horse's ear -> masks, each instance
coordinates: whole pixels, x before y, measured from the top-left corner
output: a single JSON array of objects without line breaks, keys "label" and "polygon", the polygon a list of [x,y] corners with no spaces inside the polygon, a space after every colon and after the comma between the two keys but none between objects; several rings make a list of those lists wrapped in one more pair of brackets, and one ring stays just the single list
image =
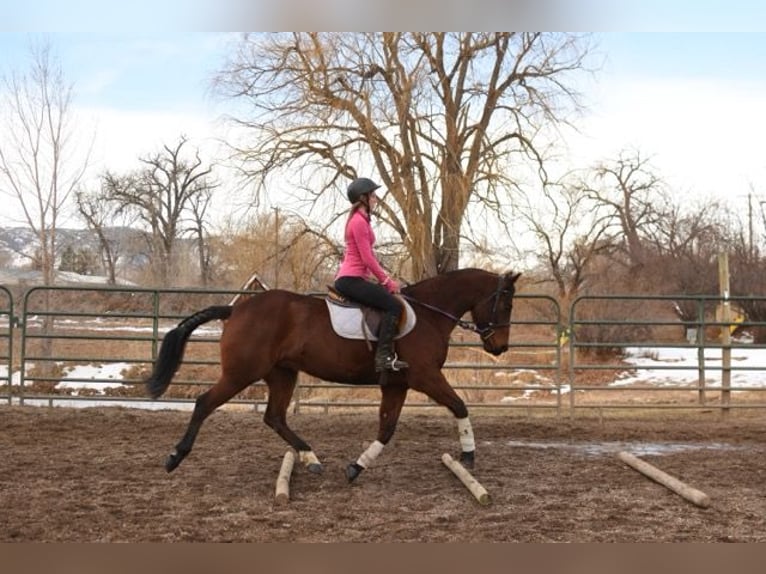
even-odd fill
[{"label": "horse's ear", "polygon": [[507,282],[509,282],[512,286],[518,280],[521,275],[521,272],[515,273],[511,272],[507,272],[505,276]]}]

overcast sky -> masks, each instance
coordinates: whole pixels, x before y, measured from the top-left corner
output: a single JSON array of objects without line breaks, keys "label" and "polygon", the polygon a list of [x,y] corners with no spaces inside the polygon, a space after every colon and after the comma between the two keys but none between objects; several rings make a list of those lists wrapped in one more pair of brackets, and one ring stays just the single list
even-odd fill
[{"label": "overcast sky", "polygon": [[229,42],[239,37],[235,34],[199,33],[182,32],[157,34],[139,33],[21,33],[0,33],[0,52],[3,56],[4,72],[9,69],[23,72],[28,68],[30,60],[30,44],[48,40],[62,66],[66,80],[74,84],[74,107],[78,118],[95,131],[99,143],[94,150],[94,162],[118,170],[134,165],[138,156],[154,151],[159,144],[174,142],[183,131],[193,138],[208,138],[214,136],[221,111],[209,93],[209,84],[212,75],[220,66]]},{"label": "overcast sky", "polygon": [[573,141],[572,153],[576,154],[579,146],[583,155],[593,157],[613,157],[618,149],[631,146],[650,156],[668,182],[677,190],[704,194],[745,195],[752,184],[761,193],[766,193],[766,158],[761,138],[766,131],[766,113],[763,106],[766,96],[766,33],[599,33],[597,34],[605,60],[603,69],[596,75],[588,97],[589,112],[582,123],[583,137]]},{"label": "overcast sky", "polygon": [[[755,2],[678,2],[643,2],[623,2],[621,13],[607,12],[609,17],[569,17],[573,29],[592,27],[600,69],[585,86],[586,115],[577,123],[581,133],[568,139],[572,165],[586,165],[598,159],[614,157],[622,149],[634,147],[650,158],[665,179],[679,192],[745,197],[751,188],[766,196],[766,157],[763,142],[766,126],[766,34],[756,27],[766,28],[766,10]],[[237,33],[187,31],[204,27],[181,19],[168,29],[151,31],[176,1],[164,4],[145,32],[125,31],[132,20],[146,13],[148,2],[134,2],[122,21],[106,15],[96,2],[11,2],[0,0],[0,8],[8,8],[12,14],[0,26],[0,73],[28,66],[30,40],[41,37],[40,29],[61,31],[45,33],[62,63],[68,81],[74,82],[77,117],[97,136],[92,158],[93,171],[132,169],[138,157],[156,150],[160,144],[175,142],[182,132],[192,138],[195,144],[212,146],[213,137],[223,133],[219,120],[226,104],[215,100],[208,90],[211,76],[220,66]],[[210,30],[251,4],[222,0],[218,16],[208,21]],[[186,16],[203,20],[213,4],[199,0],[187,4]],[[281,21],[265,7],[272,3],[256,2],[252,8],[264,15],[263,28]],[[557,23],[553,8],[565,4],[571,12],[572,3],[543,2],[552,14],[543,14],[542,22]],[[74,29],[98,28],[99,18],[110,19],[100,32],[81,32]],[[594,0],[579,3],[595,10],[612,4]],[[346,4],[341,0],[324,3],[339,10]]]}]

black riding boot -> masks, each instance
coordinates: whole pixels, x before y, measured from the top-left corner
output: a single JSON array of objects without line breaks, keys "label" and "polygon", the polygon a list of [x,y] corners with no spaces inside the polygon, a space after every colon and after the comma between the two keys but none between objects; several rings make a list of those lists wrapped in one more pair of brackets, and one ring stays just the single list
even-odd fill
[{"label": "black riding boot", "polygon": [[410,367],[407,363],[398,359],[393,347],[393,339],[396,333],[397,328],[398,318],[395,314],[388,313],[383,317],[378,337],[378,344],[375,357],[375,372],[389,371],[397,371]]}]

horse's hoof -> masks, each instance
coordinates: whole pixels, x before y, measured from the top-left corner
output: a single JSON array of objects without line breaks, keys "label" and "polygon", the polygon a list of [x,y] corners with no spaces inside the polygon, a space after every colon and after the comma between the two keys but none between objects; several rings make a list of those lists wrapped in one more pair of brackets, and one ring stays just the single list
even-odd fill
[{"label": "horse's hoof", "polygon": [[349,483],[352,483],[361,473],[365,468],[356,463],[352,463],[347,466],[346,472],[346,476]]},{"label": "horse's hoof", "polygon": [[469,452],[462,452],[460,456],[460,462],[463,467],[469,470],[473,469],[474,467],[475,451],[471,451]]},{"label": "horse's hoof", "polygon": [[172,472],[176,468],[177,468],[180,463],[182,459],[176,454],[178,453],[173,453],[166,458],[165,464],[165,468],[168,473]]},{"label": "horse's hoof", "polygon": [[308,471],[314,474],[322,474],[323,472],[323,466],[319,463],[311,463],[306,466],[306,467]]}]

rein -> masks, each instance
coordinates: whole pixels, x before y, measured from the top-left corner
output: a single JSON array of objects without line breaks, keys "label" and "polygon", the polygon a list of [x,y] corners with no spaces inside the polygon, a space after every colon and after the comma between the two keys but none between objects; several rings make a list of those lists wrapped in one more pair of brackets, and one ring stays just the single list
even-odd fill
[{"label": "rein", "polygon": [[[467,321],[437,307],[421,301],[402,293],[401,296],[405,299],[422,307],[426,308],[452,320],[460,327],[478,334],[483,341],[489,338],[494,334],[496,328],[508,327],[512,323],[508,322],[500,323],[489,322],[483,327],[472,321]],[[498,306],[501,293],[507,293],[507,290],[502,288],[503,276],[499,276],[497,288],[495,292],[480,300],[475,304],[477,305],[493,297],[494,301],[492,309],[491,316],[494,317]]]}]

